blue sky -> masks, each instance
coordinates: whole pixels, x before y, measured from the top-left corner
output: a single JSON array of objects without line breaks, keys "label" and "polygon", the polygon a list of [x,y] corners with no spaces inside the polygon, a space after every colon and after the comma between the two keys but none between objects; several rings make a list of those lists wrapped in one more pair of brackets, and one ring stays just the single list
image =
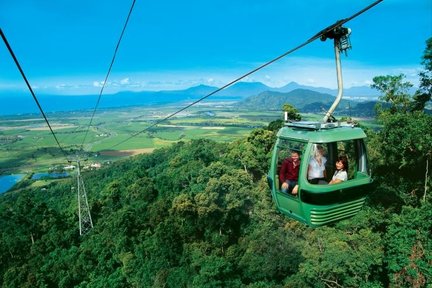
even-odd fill
[{"label": "blue sky", "polygon": [[[340,19],[348,17],[374,1],[362,0],[305,0],[299,1],[277,0],[221,0],[217,1],[201,0],[174,1],[170,0],[151,1],[137,0],[104,93],[112,93],[123,90],[152,90],[181,89],[200,84],[221,86],[305,41],[322,29]],[[0,1],[0,25],[37,94],[97,94],[104,79],[118,39],[132,1],[118,0],[70,0],[56,1],[18,0],[14,1]],[[343,74],[345,87],[368,85],[374,76],[403,73],[416,85],[426,39],[432,36],[432,0],[386,0],[346,24],[352,31],[351,40],[353,47],[342,59]],[[335,88],[336,84],[332,42],[319,40],[248,77],[245,81],[259,81],[273,87],[280,87],[292,81],[307,85]],[[3,43],[0,43],[0,92],[16,90],[26,91],[26,87]]]}]

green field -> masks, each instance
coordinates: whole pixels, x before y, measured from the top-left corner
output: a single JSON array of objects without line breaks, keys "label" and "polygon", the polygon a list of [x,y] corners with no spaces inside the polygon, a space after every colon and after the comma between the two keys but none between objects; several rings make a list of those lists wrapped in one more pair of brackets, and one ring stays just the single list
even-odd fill
[{"label": "green field", "polygon": [[[252,129],[267,126],[269,122],[282,118],[282,113],[240,110],[212,103],[196,107],[192,107],[153,127],[149,127],[176,111],[179,106],[149,107],[133,107],[101,110],[96,113],[89,130],[91,111],[68,112],[48,114],[47,116],[59,142],[65,152],[74,155],[76,150],[82,148],[86,153],[89,163],[103,163],[139,153],[148,153],[154,149],[166,146],[179,141],[188,141],[192,139],[203,138],[219,141],[233,141],[249,134]],[[45,171],[54,166],[67,165],[67,156],[60,150],[42,117],[38,115],[0,117],[0,174],[5,174],[22,172],[27,173]],[[321,115],[308,114],[303,116],[305,120],[320,120]],[[367,122],[368,126],[374,127],[375,123]]]},{"label": "green field", "polygon": [[[281,117],[277,114],[245,111],[240,111],[214,104],[210,104],[193,107],[149,129],[149,127],[177,110],[178,106],[152,107],[139,107],[101,110],[96,113],[89,130],[88,127],[91,115],[89,111],[68,112],[47,114],[50,123],[61,146],[67,154],[81,148],[88,153],[88,161],[103,163],[109,160],[114,160],[141,152],[148,152],[155,148],[163,147],[179,141],[186,141],[199,138],[205,138],[217,141],[232,141],[248,134],[253,128],[265,126],[271,121]],[[42,117],[38,115],[0,117],[0,174],[23,172],[27,173],[45,171],[56,165],[67,165],[67,156],[60,150]]]}]

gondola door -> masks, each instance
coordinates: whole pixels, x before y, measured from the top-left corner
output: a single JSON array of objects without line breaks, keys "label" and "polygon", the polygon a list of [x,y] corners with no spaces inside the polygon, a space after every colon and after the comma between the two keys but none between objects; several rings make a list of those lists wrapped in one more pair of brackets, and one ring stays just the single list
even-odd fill
[{"label": "gondola door", "polygon": [[292,151],[299,153],[300,163],[299,175],[303,174],[303,169],[307,169],[307,164],[305,167],[304,158],[305,152],[307,148],[307,142],[289,139],[279,138],[275,147],[272,158],[272,168],[269,172],[268,178],[272,193],[272,197],[279,211],[291,218],[307,224],[307,221],[303,212],[302,204],[298,196],[290,193],[282,192],[281,188],[280,173],[281,167],[284,160],[290,157]]}]

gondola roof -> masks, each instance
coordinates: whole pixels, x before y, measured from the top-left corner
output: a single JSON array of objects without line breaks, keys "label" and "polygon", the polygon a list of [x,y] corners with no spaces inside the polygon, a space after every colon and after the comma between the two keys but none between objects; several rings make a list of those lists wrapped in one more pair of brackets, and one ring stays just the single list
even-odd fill
[{"label": "gondola roof", "polygon": [[334,128],[327,128],[311,129],[303,127],[290,126],[286,126],[279,130],[277,136],[279,138],[296,139],[300,141],[310,142],[317,143],[326,143],[330,142],[343,141],[349,139],[362,139],[367,137],[363,130],[360,127],[348,126],[338,126]]}]

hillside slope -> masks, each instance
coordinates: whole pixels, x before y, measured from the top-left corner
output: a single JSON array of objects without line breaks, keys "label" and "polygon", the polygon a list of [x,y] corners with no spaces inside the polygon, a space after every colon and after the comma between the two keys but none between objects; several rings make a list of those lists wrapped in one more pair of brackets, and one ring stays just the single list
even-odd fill
[{"label": "hillside slope", "polygon": [[[0,239],[0,286],[5,287],[283,287],[325,287],[329,280],[345,287],[369,287],[371,282],[377,287],[388,286],[391,277],[398,272],[398,283],[409,283],[413,273],[425,283],[431,279],[426,268],[414,270],[407,276],[401,274],[407,266],[411,267],[411,244],[424,249],[421,254],[416,254],[415,267],[427,267],[431,224],[432,210],[428,202],[421,206],[400,207],[398,198],[385,188],[374,187],[387,195],[381,204],[379,195],[370,199],[371,203],[357,216],[326,227],[311,229],[276,212],[272,203],[265,176],[276,132],[257,128],[247,138],[231,143],[217,143],[202,139],[186,143],[180,142],[170,147],[115,163],[110,167],[84,174],[94,226],[87,235],[79,237],[76,195],[71,193],[72,179],[53,182],[43,188],[25,188],[24,182],[19,191],[12,191],[0,196],[0,225],[2,232]],[[394,217],[391,213],[398,209],[400,213]],[[384,202],[388,209],[381,209]]]}]

